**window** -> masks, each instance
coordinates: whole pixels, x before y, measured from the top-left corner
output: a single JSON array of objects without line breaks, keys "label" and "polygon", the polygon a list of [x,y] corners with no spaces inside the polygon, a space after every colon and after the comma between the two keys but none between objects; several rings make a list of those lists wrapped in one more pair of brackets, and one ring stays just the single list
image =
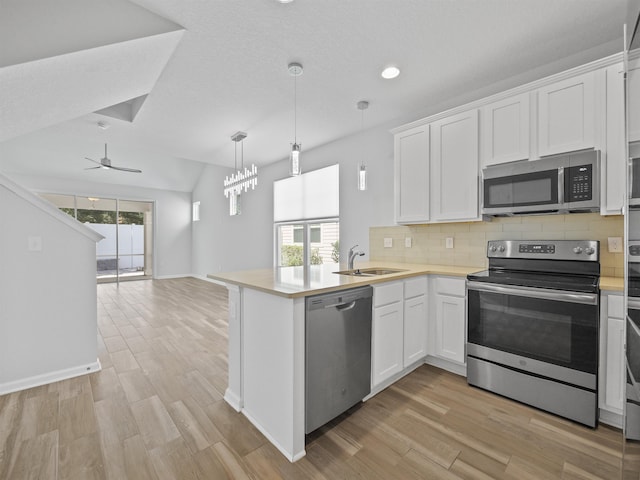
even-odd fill
[{"label": "window", "polygon": [[274,216],[276,243],[275,266],[293,266],[335,263],[339,262],[339,201],[338,197],[339,175],[338,165],[329,167],[274,182]]}]

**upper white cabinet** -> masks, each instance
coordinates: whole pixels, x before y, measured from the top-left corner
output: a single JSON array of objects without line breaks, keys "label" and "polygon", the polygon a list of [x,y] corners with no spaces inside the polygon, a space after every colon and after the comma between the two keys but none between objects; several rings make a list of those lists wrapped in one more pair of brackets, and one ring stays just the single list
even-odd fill
[{"label": "upper white cabinet", "polygon": [[438,221],[475,220],[479,218],[478,177],[479,170],[478,155],[478,110],[475,109],[442,119],[431,124],[431,220]]},{"label": "upper white cabinet", "polygon": [[429,125],[424,125],[396,134],[394,140],[395,178],[395,215],[397,223],[426,223],[429,219]]},{"label": "upper white cabinet", "polygon": [[538,98],[538,152],[541,157],[549,155],[595,147],[595,141],[594,129],[595,123],[595,89],[594,72],[590,72],[539,88],[537,92]]},{"label": "upper white cabinet", "polygon": [[525,159],[529,159],[530,137],[530,95],[528,92],[485,105],[482,110],[482,122],[483,132],[482,136],[483,154],[483,165],[488,166]]},{"label": "upper white cabinet", "polygon": [[[628,83],[627,87],[628,97],[627,105],[640,105],[640,58],[634,58],[629,61],[627,77]],[[640,108],[630,108],[628,112],[628,130],[629,142],[640,141]]]},{"label": "upper white cabinet", "polygon": [[602,168],[601,172],[602,184],[601,214],[605,215],[614,214],[621,214],[624,203],[625,189],[626,148],[625,137],[624,84],[624,73],[623,64],[619,63],[608,67],[602,72],[605,92],[604,105],[605,115],[604,150],[602,154]]}]

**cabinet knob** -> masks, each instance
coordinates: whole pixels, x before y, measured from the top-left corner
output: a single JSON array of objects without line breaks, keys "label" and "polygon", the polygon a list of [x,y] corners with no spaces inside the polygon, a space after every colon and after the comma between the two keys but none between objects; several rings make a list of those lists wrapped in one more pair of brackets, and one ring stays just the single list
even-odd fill
[{"label": "cabinet knob", "polygon": [[581,247],[578,246],[573,248],[573,252],[576,254],[581,254],[583,250]]},{"label": "cabinet knob", "polygon": [[585,249],[585,253],[588,255],[591,255],[595,253],[595,249],[591,247],[589,247]]}]

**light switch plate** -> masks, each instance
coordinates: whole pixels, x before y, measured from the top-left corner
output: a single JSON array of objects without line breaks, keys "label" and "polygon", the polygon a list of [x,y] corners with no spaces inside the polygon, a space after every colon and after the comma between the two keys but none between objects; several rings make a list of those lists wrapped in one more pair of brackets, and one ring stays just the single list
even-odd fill
[{"label": "light switch plate", "polygon": [[623,250],[622,245],[622,237],[608,237],[608,251],[611,253],[622,253]]},{"label": "light switch plate", "polygon": [[448,249],[453,249],[454,247],[454,238],[452,237],[446,237],[445,243],[445,247]]},{"label": "light switch plate", "polygon": [[392,248],[393,244],[393,242],[392,238],[385,237],[384,240],[384,248]]},{"label": "light switch plate", "polygon": [[412,238],[410,237],[405,237],[405,247],[407,248],[411,248],[412,246]]}]

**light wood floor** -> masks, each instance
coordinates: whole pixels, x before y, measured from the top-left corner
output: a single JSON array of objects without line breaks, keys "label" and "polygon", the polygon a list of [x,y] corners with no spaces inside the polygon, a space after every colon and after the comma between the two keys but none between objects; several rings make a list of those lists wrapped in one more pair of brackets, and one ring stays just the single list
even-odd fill
[{"label": "light wood floor", "polygon": [[0,479],[246,479],[501,479],[617,479],[620,472],[621,432],[602,426],[595,431],[468,386],[465,379],[430,366],[423,366],[388,389],[308,437],[307,456],[292,465],[242,416],[231,409],[222,399],[227,377],[227,312],[226,289],[194,278],[98,285],[101,372],[0,397]]}]

